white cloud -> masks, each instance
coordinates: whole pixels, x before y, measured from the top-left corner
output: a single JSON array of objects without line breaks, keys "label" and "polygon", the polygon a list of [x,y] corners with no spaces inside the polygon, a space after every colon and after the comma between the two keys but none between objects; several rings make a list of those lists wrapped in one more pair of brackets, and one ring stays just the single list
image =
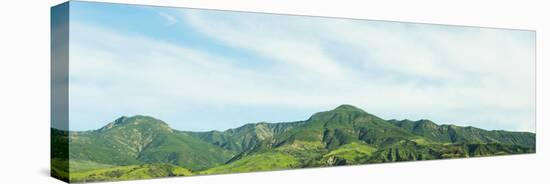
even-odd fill
[{"label": "white cloud", "polygon": [[[274,62],[274,68],[238,67],[239,58],[229,58],[220,53],[214,53],[159,41],[144,36],[119,33],[110,30],[82,24],[72,24],[71,56],[71,90],[72,108],[87,110],[94,108],[101,112],[124,111],[153,111],[159,107],[181,108],[176,103],[191,102],[274,106],[287,107],[316,107],[328,109],[344,103],[354,104],[385,118],[428,118],[444,123],[467,124],[484,128],[499,128],[534,131],[534,52],[532,34],[524,32],[470,28],[453,28],[437,26],[371,22],[367,24],[356,20],[334,19],[328,21],[316,18],[297,18],[285,16],[247,14],[243,16],[233,13],[200,14],[198,10],[187,10],[179,18],[200,32],[227,45],[255,53],[266,60],[261,62]],[[92,107],[88,104],[112,104],[105,107]]]},{"label": "white cloud", "polygon": [[169,26],[176,24],[178,21],[175,17],[167,13],[163,12],[158,12],[159,16],[160,16],[166,20],[166,25]]},{"label": "white cloud", "polygon": [[[316,87],[320,99],[311,101],[329,104],[338,103],[339,100],[384,112],[400,109],[430,116],[436,113],[452,114],[454,109],[466,108],[484,110],[479,112],[452,119],[446,121],[473,121],[480,118],[463,117],[489,117],[503,123],[516,123],[520,127],[531,127],[523,130],[534,130],[534,34],[530,32],[511,30],[487,29],[394,23],[339,19],[324,20],[316,18],[294,18],[289,16],[236,14],[190,11],[185,11],[184,16],[189,23],[202,32],[231,45],[255,51],[275,60],[288,64],[289,68],[300,67],[303,73],[313,74],[308,77],[315,84],[328,86],[325,88]],[[350,68],[347,61],[329,57],[327,53],[340,51],[326,50],[326,46],[336,41],[347,47],[338,50],[355,50],[352,56],[363,60],[364,69]],[[492,112],[515,111],[529,111],[530,113],[509,114],[495,113],[488,115],[485,108],[493,109]],[[365,73],[373,73],[366,78],[361,76]],[[297,99],[300,104],[305,101]]]}]

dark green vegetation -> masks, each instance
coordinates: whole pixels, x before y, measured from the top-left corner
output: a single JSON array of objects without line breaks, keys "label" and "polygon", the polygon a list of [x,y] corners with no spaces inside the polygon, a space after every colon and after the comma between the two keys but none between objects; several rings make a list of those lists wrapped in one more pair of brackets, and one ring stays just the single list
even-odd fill
[{"label": "dark green vegetation", "polygon": [[428,120],[411,121],[407,120],[384,120],[350,105],[342,105],[330,111],[316,113],[307,120],[283,123],[255,123],[224,131],[194,132],[172,130],[165,122],[145,116],[122,117],[98,130],[82,132],[65,132],[52,129],[52,142],[61,148],[69,146],[68,153],[52,153],[52,175],[67,178],[72,182],[134,179],[161,177],[257,171],[342,165],[438,159],[531,153],[535,153],[535,134],[526,132],[490,131],[472,127],[463,127],[452,125],[438,125]]}]

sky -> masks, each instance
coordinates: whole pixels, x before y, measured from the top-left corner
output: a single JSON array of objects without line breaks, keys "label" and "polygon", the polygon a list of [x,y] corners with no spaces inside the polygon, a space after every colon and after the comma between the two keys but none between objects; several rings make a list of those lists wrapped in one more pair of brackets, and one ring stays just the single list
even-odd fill
[{"label": "sky", "polygon": [[535,33],[531,31],[376,21],[207,10],[83,2],[73,1],[70,9],[69,120],[71,130],[95,130],[121,116],[148,115],[166,121],[173,129],[197,131],[224,130],[255,122],[283,122],[304,120],[316,112],[331,110],[342,104],[351,104],[384,119],[429,119],[439,124],[453,124],[495,130],[528,131],[535,132]]}]

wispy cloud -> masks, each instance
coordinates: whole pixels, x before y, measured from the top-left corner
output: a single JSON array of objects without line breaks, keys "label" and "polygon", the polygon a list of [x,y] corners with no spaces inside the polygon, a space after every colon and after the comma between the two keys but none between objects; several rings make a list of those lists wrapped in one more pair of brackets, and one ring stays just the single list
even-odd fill
[{"label": "wispy cloud", "polygon": [[[534,33],[525,31],[476,28],[366,21],[359,20],[306,18],[263,14],[252,16],[240,13],[184,11],[183,15],[192,26],[210,36],[231,45],[255,51],[269,58],[288,64],[288,68],[301,67],[301,73],[313,74],[306,79],[319,86],[313,86],[320,99],[316,102],[337,103],[343,101],[360,105],[388,115],[400,113],[422,115],[453,123],[460,122],[470,122],[483,127],[483,123],[507,124],[506,127],[530,127],[522,130],[534,130]],[[453,115],[458,109],[470,109],[467,114]],[[348,54],[347,58],[336,57],[341,53]]]},{"label": "wispy cloud", "polygon": [[169,26],[176,24],[178,22],[176,18],[173,16],[167,13],[163,12],[158,12],[159,16],[160,16],[166,20],[166,25]]},{"label": "wispy cloud", "polygon": [[[167,20],[174,23],[178,20],[195,31],[228,47],[240,49],[258,56],[257,66],[241,67],[247,58],[228,56],[224,53],[198,49],[185,43],[177,44],[158,41],[151,35],[133,35],[95,25],[74,24],[71,43],[71,90],[72,108],[79,109],[73,117],[91,117],[86,112],[114,116],[112,112],[147,112],[154,115],[173,117],[172,122],[177,123],[182,111],[193,113],[188,104],[206,104],[226,106],[256,106],[293,109],[300,108],[305,109],[326,110],[344,103],[354,104],[384,118],[427,118],[443,123],[452,123],[492,129],[508,129],[534,131],[534,33],[524,31],[502,30],[335,19],[211,11],[185,10],[179,14],[171,14]],[[212,125],[206,122],[194,122],[197,129],[210,129]],[[225,125],[222,129],[236,126],[244,122],[234,125]],[[103,38],[106,42],[94,38]],[[110,104],[105,106],[92,104]]]}]

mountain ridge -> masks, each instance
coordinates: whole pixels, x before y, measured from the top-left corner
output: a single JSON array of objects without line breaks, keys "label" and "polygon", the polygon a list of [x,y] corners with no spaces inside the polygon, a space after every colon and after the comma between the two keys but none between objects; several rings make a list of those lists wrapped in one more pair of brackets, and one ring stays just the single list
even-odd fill
[{"label": "mountain ridge", "polygon": [[[123,116],[96,130],[66,133],[52,129],[52,140],[60,144],[68,144],[68,154],[51,152],[53,158],[62,162],[65,157],[75,161],[74,167],[83,167],[76,163],[86,163],[88,170],[77,170],[78,178],[73,177],[76,182],[83,178],[102,180],[97,175],[107,177],[104,168],[122,167],[118,170],[125,171],[129,168],[146,169],[150,167],[163,168],[163,173],[169,173],[175,169],[186,175],[253,171],[338,165],[348,165],[372,163],[471,157],[510,154],[533,153],[536,149],[536,138],[534,133],[496,130],[489,131],[469,126],[465,127],[453,125],[439,125],[427,119],[413,120],[385,120],[354,106],[343,104],[331,110],[315,113],[305,120],[279,123],[269,123],[265,122],[251,123],[221,131],[184,131],[172,129],[166,122],[150,116],[137,115],[128,117]],[[92,176],[93,171],[102,171]],[[57,173],[64,173],[60,168]],[[166,164],[161,166],[150,164]]]},{"label": "mountain ridge", "polygon": [[[229,131],[241,128],[247,126],[255,126],[258,124],[281,124],[308,121],[306,120],[301,121],[285,122],[270,122],[262,121],[254,123],[248,123],[234,128],[230,128],[223,130],[208,130],[196,131],[180,130],[172,128],[165,122],[152,116],[146,115],[137,114],[132,116],[127,116],[123,115],[113,121],[102,127],[98,129],[93,130],[89,130],[69,131],[72,132],[76,132],[97,131],[106,130],[111,128],[115,126],[119,126],[125,122],[130,119],[137,118],[149,118],[161,123],[162,124],[167,126],[171,129],[175,131],[186,132],[222,132]],[[352,105],[346,104],[342,104],[333,109],[328,111],[324,111],[315,113],[308,118],[308,120],[317,115],[325,113],[336,113],[344,111],[362,113],[378,118],[380,118],[367,112],[359,108]],[[437,126],[454,126],[468,128],[468,127],[481,129],[483,128],[480,128],[468,125],[469,126],[463,126],[452,124],[438,124],[428,119],[422,119],[416,120],[404,119],[400,120],[396,119],[389,119],[384,121],[393,122],[408,122],[406,121],[415,122],[428,122],[436,125]],[[487,131],[507,131],[509,130],[497,129],[490,129],[492,130],[482,129]],[[534,133],[529,131],[508,131],[511,132]],[[55,130],[60,130],[59,128]]]}]

